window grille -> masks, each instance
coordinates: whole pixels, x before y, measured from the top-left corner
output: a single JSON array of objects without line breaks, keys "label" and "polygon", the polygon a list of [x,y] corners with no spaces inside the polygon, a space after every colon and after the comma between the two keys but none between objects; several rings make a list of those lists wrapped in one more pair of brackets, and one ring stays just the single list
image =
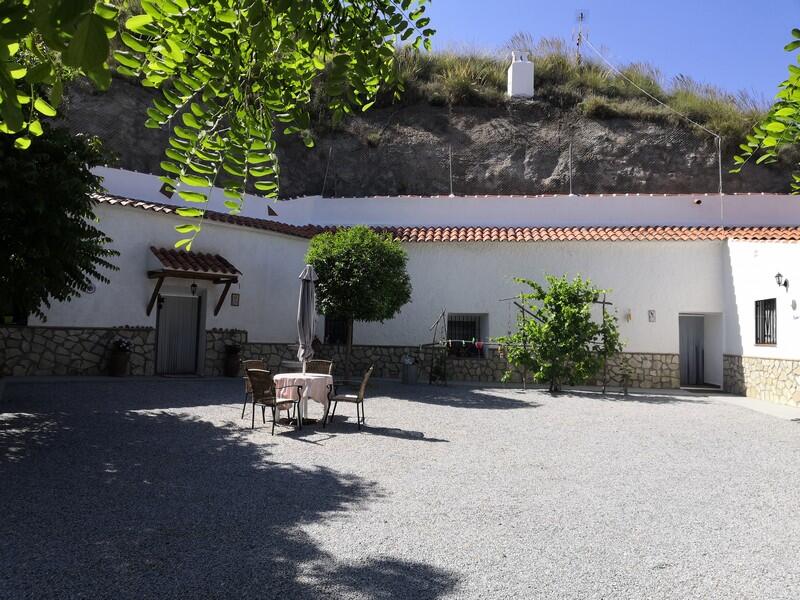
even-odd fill
[{"label": "window grille", "polygon": [[776,327],[777,323],[776,314],[776,299],[769,299],[759,300],[755,302],[755,343],[758,345],[771,345],[777,343]]},{"label": "window grille", "polygon": [[334,345],[345,345],[347,342],[347,320],[330,317],[325,317],[324,343]]},{"label": "window grille", "polygon": [[483,344],[481,340],[481,315],[459,314],[449,314],[447,324],[447,337],[450,342],[448,354],[455,357],[464,357],[483,358]]}]

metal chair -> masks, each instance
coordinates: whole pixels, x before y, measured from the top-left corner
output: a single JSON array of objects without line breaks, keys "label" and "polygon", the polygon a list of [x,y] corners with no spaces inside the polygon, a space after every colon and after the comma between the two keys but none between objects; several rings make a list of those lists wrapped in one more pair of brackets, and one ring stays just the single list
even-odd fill
[{"label": "metal chair", "polygon": [[[298,430],[302,428],[299,406],[302,396],[302,385],[285,386],[281,388],[276,387],[270,371],[261,369],[248,369],[247,373],[252,389],[252,402],[253,406],[251,428],[254,428],[256,404],[260,404],[262,408],[262,420],[265,424],[265,410],[268,407],[272,409],[272,431],[273,436],[278,412],[283,409],[293,408]],[[279,399],[276,394],[280,389],[297,388],[297,399]]]},{"label": "metal chair", "polygon": [[333,394],[329,396],[328,405],[323,420],[323,428],[327,424],[331,403],[335,404],[334,405],[330,415],[330,420],[334,417],[338,402],[344,402],[356,404],[358,429],[365,423],[364,406],[364,400],[366,387],[375,366],[371,366],[365,374],[361,383],[357,394],[343,394],[337,393],[335,384],[332,390]]},{"label": "metal chair", "polygon": [[334,365],[332,361],[315,359],[314,359],[303,362],[303,373],[315,373],[332,375]]},{"label": "metal chair", "polygon": [[247,373],[248,369],[257,369],[266,370],[268,369],[266,361],[259,359],[253,359],[249,360],[242,360],[241,365],[244,372],[243,378],[245,389],[244,403],[241,418],[244,419],[246,408],[252,397],[252,387]]}]

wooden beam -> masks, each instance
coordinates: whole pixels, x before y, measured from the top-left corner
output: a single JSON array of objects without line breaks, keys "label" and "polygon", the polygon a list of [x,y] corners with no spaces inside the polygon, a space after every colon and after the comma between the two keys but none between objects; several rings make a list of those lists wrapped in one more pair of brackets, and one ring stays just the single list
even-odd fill
[{"label": "wooden beam", "polygon": [[234,275],[221,274],[217,273],[207,273],[184,271],[166,270],[148,271],[148,278],[153,279],[168,277],[184,279],[203,280],[209,280],[215,283],[225,283],[229,281],[233,283],[238,282],[238,276]]},{"label": "wooden beam", "polygon": [[164,280],[164,276],[159,277],[156,283],[152,294],[147,306],[146,313],[149,317],[156,302],[159,292]]},{"label": "wooden beam", "polygon": [[217,316],[220,311],[223,304],[226,298],[233,281],[229,280],[225,282],[225,286],[221,294],[214,310],[214,316]]}]

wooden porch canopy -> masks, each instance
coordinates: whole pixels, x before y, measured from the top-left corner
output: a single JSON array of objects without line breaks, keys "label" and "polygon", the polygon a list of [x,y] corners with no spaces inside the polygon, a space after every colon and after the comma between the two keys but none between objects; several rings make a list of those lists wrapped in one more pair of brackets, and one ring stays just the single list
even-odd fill
[{"label": "wooden porch canopy", "polygon": [[159,292],[165,278],[176,278],[211,281],[216,284],[224,284],[223,290],[219,297],[214,310],[214,315],[217,316],[233,283],[238,283],[238,276],[242,274],[233,264],[219,254],[202,253],[163,248],[158,248],[151,246],[150,250],[157,259],[162,268],[148,271],[148,278],[157,280],[152,295],[148,304],[146,314],[150,315],[158,297]]}]

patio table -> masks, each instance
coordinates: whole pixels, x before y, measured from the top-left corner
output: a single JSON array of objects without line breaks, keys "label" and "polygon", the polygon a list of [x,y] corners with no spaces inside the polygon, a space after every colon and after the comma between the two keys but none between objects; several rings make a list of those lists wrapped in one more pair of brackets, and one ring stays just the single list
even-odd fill
[{"label": "patio table", "polygon": [[324,411],[327,407],[329,390],[333,384],[333,378],[330,374],[308,373],[282,373],[274,376],[275,387],[285,389],[278,389],[277,395],[279,399],[293,399],[296,392],[296,386],[302,386],[302,396],[300,404],[301,417],[306,418],[308,401],[310,399],[322,405]]}]

